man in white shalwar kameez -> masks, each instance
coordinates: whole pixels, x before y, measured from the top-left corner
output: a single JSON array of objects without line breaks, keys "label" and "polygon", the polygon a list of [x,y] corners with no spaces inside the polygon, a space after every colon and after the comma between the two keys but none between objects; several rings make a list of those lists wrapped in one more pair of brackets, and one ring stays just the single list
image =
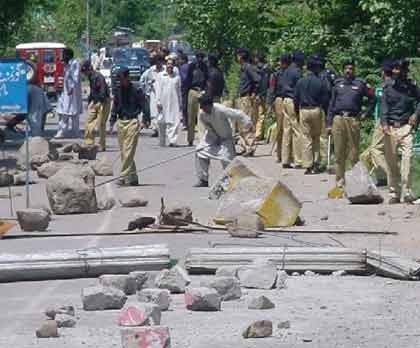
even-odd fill
[{"label": "man in white shalwar kameez", "polygon": [[159,88],[158,83],[158,75],[166,69],[164,65],[165,61],[162,55],[158,54],[152,58],[155,64],[153,65],[143,73],[140,80],[140,84],[143,91],[146,97],[146,103],[148,100],[149,104],[151,127],[153,130],[152,136],[156,137],[158,134],[158,128],[157,119],[158,113],[157,102],[157,98],[156,93]]},{"label": "man in white shalwar kameez", "polygon": [[[58,131],[55,138],[62,138],[67,136],[74,137],[79,137],[79,118],[83,111],[80,63],[77,59],[74,58],[74,53],[72,49],[66,48],[63,53],[63,59],[65,63],[64,72],[64,76],[63,91],[59,98],[57,105],[57,112],[59,116]],[[71,119],[71,130],[68,126]]]},{"label": "man in white shalwar kameez", "polygon": [[158,77],[159,82],[158,83],[159,88],[157,92],[158,108],[160,114],[158,122],[163,123],[166,129],[166,140],[169,146],[176,146],[177,144],[178,131],[182,116],[182,106],[181,83],[179,74],[176,74],[174,70],[174,60],[168,59],[166,66],[166,70],[160,73]]},{"label": "man in white shalwar kameez", "polygon": [[204,131],[202,138],[197,146],[196,161],[196,172],[198,179],[198,183],[193,187],[208,187],[210,159],[220,160],[224,169],[233,159],[236,154],[235,150],[234,139],[231,123],[239,122],[243,127],[244,131],[252,128],[252,122],[250,117],[241,111],[227,107],[218,103],[213,103],[212,97],[207,94],[203,94],[198,99],[200,107],[199,119],[202,123]]}]

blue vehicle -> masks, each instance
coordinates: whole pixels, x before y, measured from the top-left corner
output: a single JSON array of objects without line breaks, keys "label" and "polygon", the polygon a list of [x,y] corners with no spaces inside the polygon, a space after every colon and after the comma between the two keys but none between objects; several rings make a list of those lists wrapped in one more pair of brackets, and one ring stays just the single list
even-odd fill
[{"label": "blue vehicle", "polygon": [[118,70],[122,67],[128,67],[130,74],[130,80],[136,85],[138,85],[140,81],[140,78],[144,71],[150,67],[150,56],[148,51],[143,48],[139,48],[123,47],[121,48],[114,48],[112,51],[112,56],[113,64],[111,70],[111,87],[113,92],[118,88],[119,82],[117,78],[117,74]]}]

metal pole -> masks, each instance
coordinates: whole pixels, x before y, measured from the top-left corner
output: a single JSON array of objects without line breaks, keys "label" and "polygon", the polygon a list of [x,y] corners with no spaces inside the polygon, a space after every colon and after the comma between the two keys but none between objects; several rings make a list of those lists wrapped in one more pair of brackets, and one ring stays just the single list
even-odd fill
[{"label": "metal pole", "polygon": [[29,208],[30,206],[29,184],[29,173],[30,169],[29,156],[29,125],[28,120],[26,120],[25,125],[25,141],[26,145],[25,150],[25,155],[26,175],[25,189],[26,191],[26,208]]},{"label": "metal pole", "polygon": [[89,0],[86,0],[86,43],[88,54],[89,56],[90,48],[90,11],[90,7]]}]

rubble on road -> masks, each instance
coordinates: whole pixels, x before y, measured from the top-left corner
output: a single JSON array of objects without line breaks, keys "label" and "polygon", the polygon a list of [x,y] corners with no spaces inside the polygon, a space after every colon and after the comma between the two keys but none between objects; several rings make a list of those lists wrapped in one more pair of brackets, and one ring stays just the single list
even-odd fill
[{"label": "rubble on road", "polygon": [[163,208],[159,217],[159,225],[176,226],[187,226],[193,222],[193,216],[191,208],[186,206],[177,207],[168,209],[164,207]]},{"label": "rubble on road", "polygon": [[40,178],[44,178],[48,179],[54,175],[61,169],[66,165],[61,162],[57,162],[53,161],[55,162],[47,162],[40,166],[36,169],[38,177]]},{"label": "rubble on road", "polygon": [[156,285],[155,280],[159,272],[151,271],[134,271],[129,273],[129,276],[135,279],[136,285],[136,290],[138,291],[144,289],[152,288],[156,288]]},{"label": "rubble on road", "polygon": [[277,277],[276,288],[279,289],[285,289],[287,286],[287,278],[289,277],[286,271],[282,270],[281,270],[277,273]]},{"label": "rubble on road", "polygon": [[132,295],[136,293],[136,282],[135,278],[128,276],[130,275],[112,274],[103,274],[98,279],[98,285],[105,287],[110,287],[118,289],[122,291],[127,295]]},{"label": "rubble on road", "polygon": [[48,319],[50,320],[45,320],[41,326],[41,327],[36,330],[36,337],[41,338],[54,338],[59,337],[58,330],[57,322],[54,320]]},{"label": "rubble on road", "polygon": [[65,153],[69,153],[73,152],[73,145],[71,142],[70,144],[66,144],[61,148],[61,152]]},{"label": "rubble on road", "polygon": [[199,287],[197,288],[187,288],[184,295],[186,307],[188,310],[195,311],[221,311],[221,298],[216,290],[205,287]]},{"label": "rubble on road", "polygon": [[61,162],[74,160],[74,156],[72,154],[66,153],[60,153],[58,159],[58,161],[62,161]]},{"label": "rubble on road", "polygon": [[215,275],[217,277],[236,277],[237,279],[238,271],[238,270],[242,267],[238,266],[224,266],[217,268]]},{"label": "rubble on road", "polygon": [[30,168],[34,170],[38,167],[45,163],[59,159],[58,158],[58,152],[55,145],[42,137],[31,137],[22,144],[18,151],[17,158],[17,163],[18,167],[22,169],[26,169],[26,142],[29,141],[29,160]]},{"label": "rubble on road", "polygon": [[157,288],[170,290],[171,293],[184,293],[186,286],[190,284],[191,281],[188,276],[185,270],[178,266],[175,266],[174,268],[162,270],[156,277],[155,282]]},{"label": "rubble on road", "polygon": [[96,158],[98,151],[98,146],[96,145],[79,144],[79,146],[73,146],[73,152],[77,152],[78,153],[78,157],[81,161],[83,159],[90,160],[96,160]]},{"label": "rubble on road", "polygon": [[27,232],[36,231],[46,231],[49,225],[51,219],[49,214],[45,211],[41,209],[21,209],[16,212],[19,224],[22,230]]},{"label": "rubble on road", "polygon": [[145,326],[149,326],[160,325],[161,317],[161,311],[158,305],[150,303],[138,303],[136,304],[127,304],[121,311],[118,317],[118,325],[126,327]]},{"label": "rubble on road", "polygon": [[276,265],[268,261],[263,263],[258,262],[251,265],[243,268],[238,273],[239,280],[242,286],[247,288],[264,289],[273,289],[276,284],[277,276],[277,270]]},{"label": "rubble on road", "polygon": [[250,338],[263,338],[272,336],[273,330],[273,325],[271,321],[267,320],[260,320],[254,322],[245,329],[242,335],[245,339]]},{"label": "rubble on road", "polygon": [[76,320],[73,316],[66,314],[57,314],[55,318],[56,323],[58,328],[72,328],[76,326]]},{"label": "rubble on road", "polygon": [[216,290],[220,296],[222,301],[227,301],[239,299],[241,298],[242,294],[241,288],[239,280],[235,277],[216,277],[208,281],[202,281],[200,285],[202,287],[212,288]]},{"label": "rubble on road", "polygon": [[169,308],[171,301],[170,293],[169,290],[163,289],[146,288],[141,290],[137,292],[137,298],[139,302],[150,303],[152,303],[158,305],[159,309],[162,311],[167,311]]},{"label": "rubble on road", "polygon": [[96,213],[98,211],[95,190],[95,176],[92,170],[88,167],[84,166],[79,168],[64,168],[60,170],[54,175],[48,179],[46,186],[47,195],[52,211],[56,214]]},{"label": "rubble on road", "polygon": [[83,310],[89,311],[119,309],[123,308],[127,298],[123,291],[111,287],[93,286],[82,289],[82,296]]},{"label": "rubble on road", "polygon": [[[214,221],[220,224],[224,224],[237,221],[238,230],[241,228],[240,221],[242,220],[246,222],[245,229],[260,224],[265,228],[276,227],[284,227],[291,226],[295,224],[299,215],[302,205],[289,188],[279,181],[270,179],[253,177],[248,177],[239,181],[234,188],[225,193],[222,197]],[[260,220],[257,219],[251,220],[251,226],[249,224],[250,216],[257,216]]]},{"label": "rubble on road", "polygon": [[121,329],[122,348],[171,348],[169,327],[159,326],[145,326],[143,327],[127,328]]},{"label": "rubble on road", "polygon": [[45,315],[49,318],[54,320],[56,316],[60,314],[71,316],[75,317],[75,311],[74,306],[50,306],[52,307],[48,307],[45,311]]},{"label": "rubble on road", "polygon": [[379,204],[383,202],[383,198],[379,192],[376,186],[367,169],[362,162],[359,161],[353,168],[345,173],[345,180],[346,184],[344,189],[345,195],[349,201],[353,204]]},{"label": "rubble on road", "polygon": [[112,166],[112,162],[110,162],[106,156],[102,156],[97,160],[90,163],[90,165],[94,172],[96,176],[113,176],[114,174],[113,168]]},{"label": "rubble on road", "polygon": [[121,194],[118,195],[118,199],[120,203],[121,206],[125,208],[139,207],[143,207],[147,206],[148,202],[148,201],[140,197],[138,197],[139,193],[135,191],[134,192],[128,191],[129,192],[126,191]]},{"label": "rubble on road", "polygon": [[116,206],[117,204],[116,200],[113,195],[111,183],[106,184],[95,188],[96,197],[98,210],[103,211],[110,210]]},{"label": "rubble on road", "polygon": [[262,295],[257,297],[251,298],[248,304],[248,309],[257,310],[264,310],[276,308],[273,302],[268,298],[266,296]]}]

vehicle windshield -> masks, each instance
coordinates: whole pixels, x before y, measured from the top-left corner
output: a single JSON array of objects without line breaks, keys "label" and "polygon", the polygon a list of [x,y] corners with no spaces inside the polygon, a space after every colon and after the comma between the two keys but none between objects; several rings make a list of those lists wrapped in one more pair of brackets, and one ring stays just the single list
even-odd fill
[{"label": "vehicle windshield", "polygon": [[119,49],[115,49],[113,53],[113,61],[115,64],[132,66],[137,65],[149,65],[149,56],[148,51],[144,49],[124,48]]},{"label": "vehicle windshield", "polygon": [[187,55],[191,55],[194,54],[193,50],[191,46],[188,42],[180,41],[173,41],[168,44],[168,48],[171,53],[173,52],[177,53],[178,51],[182,51],[183,53]]}]

